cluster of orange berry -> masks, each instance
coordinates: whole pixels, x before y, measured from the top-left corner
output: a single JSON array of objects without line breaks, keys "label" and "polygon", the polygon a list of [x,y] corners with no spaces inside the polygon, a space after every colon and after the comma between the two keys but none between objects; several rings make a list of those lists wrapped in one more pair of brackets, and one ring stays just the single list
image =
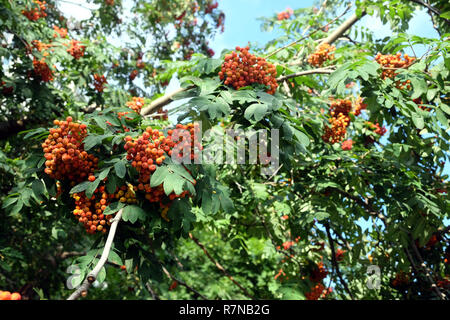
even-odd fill
[{"label": "cluster of orange berry", "polygon": [[22,14],[28,18],[29,20],[34,21],[38,20],[40,18],[46,17],[47,15],[45,11],[46,9],[46,1],[33,0],[35,1],[33,1],[37,6],[37,7],[29,9],[30,10],[22,10]]},{"label": "cluster of orange berry", "polygon": [[378,53],[375,57],[375,61],[381,65],[383,69],[381,76],[383,80],[387,78],[394,78],[397,74],[396,69],[407,68],[412,64],[415,59],[414,57],[411,57],[405,54],[403,60],[401,57],[401,53],[399,52],[395,55],[385,55]]},{"label": "cluster of orange berry", "polygon": [[[197,150],[204,150],[199,139],[200,128],[197,123],[194,124],[190,123],[186,125],[178,124],[176,126],[176,131],[168,130],[168,138],[173,141],[178,148],[178,153],[174,156],[176,160],[180,161],[186,157],[184,156],[189,156],[190,160],[196,160],[198,156]],[[172,135],[176,132],[176,136]],[[173,156],[170,153],[169,156]]]},{"label": "cluster of orange berry", "polygon": [[104,75],[94,74],[94,85],[95,89],[99,92],[103,92],[104,88],[104,84],[108,83],[107,82],[106,78]]},{"label": "cluster of orange berry", "polygon": [[331,127],[326,125],[324,134],[322,138],[324,142],[334,144],[334,143],[342,141],[345,137],[350,120],[349,114],[352,108],[352,102],[349,100],[338,99],[331,101],[330,107],[330,116],[329,120]]},{"label": "cluster of orange berry", "polygon": [[[166,138],[163,132],[147,127],[145,132],[141,136],[134,140],[129,135],[125,139],[126,142],[124,147],[127,152],[127,160],[132,161],[131,164],[139,173],[139,183],[137,189],[146,193],[145,198],[151,202],[159,202],[163,205],[162,201],[165,194],[162,185],[155,187],[150,187],[150,178],[153,172],[156,170],[157,166],[161,165],[166,158],[166,154],[172,157],[172,151],[174,147],[178,146],[183,149],[177,155],[183,157],[183,150],[186,142],[190,151],[192,151],[194,147],[199,145],[194,143],[192,137],[198,128],[192,124],[184,125],[178,124],[177,129],[189,130],[190,137],[190,141],[184,141],[189,139],[182,134],[180,138],[173,137],[174,130],[168,130],[168,134]],[[186,191],[178,195],[173,194],[169,195],[169,200],[173,200],[177,197],[183,197],[188,194]],[[193,159],[192,153],[190,158]],[[182,133],[187,132],[182,130]]]},{"label": "cluster of orange berry", "polygon": [[325,61],[334,59],[334,55],[332,52],[336,49],[334,45],[331,45],[327,43],[323,43],[317,47],[315,52],[308,56],[308,63],[313,66],[317,67],[321,67]]},{"label": "cluster of orange berry", "polygon": [[55,32],[53,36],[55,38],[59,37],[58,36],[62,38],[66,38],[68,34],[68,30],[64,28],[61,28],[55,25],[54,24],[53,28]]},{"label": "cluster of orange berry", "polygon": [[306,293],[305,296],[307,300],[317,300],[320,298],[325,298],[328,294],[332,292],[332,288],[331,287],[327,290],[323,284],[321,283],[319,283],[317,284],[311,288],[311,291]]},{"label": "cluster of orange berry", "polygon": [[86,125],[73,122],[72,117],[67,117],[65,121],[54,120],[54,124],[59,127],[50,129],[49,136],[42,145],[44,156],[46,160],[45,165],[45,173],[54,179],[61,180],[67,179],[73,183],[84,181],[87,177],[93,173],[96,168],[98,163],[98,159],[92,155],[87,153],[84,149],[83,139],[86,137],[87,133]]},{"label": "cluster of orange berry", "polygon": [[46,58],[49,54],[48,50],[53,46],[50,44],[46,44],[38,40],[34,40],[30,43],[32,43],[32,48],[29,45],[27,48],[28,52],[31,53],[31,50],[33,48],[42,53],[43,57],[40,59],[33,57],[33,65],[35,74],[39,76],[43,82],[48,82],[53,80],[53,73],[52,71],[46,62]]},{"label": "cluster of orange berry", "polygon": [[242,87],[255,83],[263,84],[269,87],[266,93],[274,94],[278,86],[276,79],[277,72],[276,68],[273,64],[269,63],[263,58],[254,56],[248,52],[249,48],[248,46],[244,48],[237,46],[236,51],[226,55],[219,74],[221,80],[224,80],[225,85],[232,85],[236,90]]},{"label": "cluster of orange berry", "polygon": [[128,107],[134,111],[139,114],[141,110],[145,103],[144,98],[140,97],[133,97],[132,100],[127,102],[126,105]]},{"label": "cluster of orange berry", "polygon": [[111,224],[110,220],[114,215],[104,215],[104,211],[111,202],[116,199],[121,202],[130,204],[138,202],[134,194],[135,188],[131,185],[127,186],[123,185],[120,189],[118,187],[115,194],[109,194],[105,191],[105,187],[101,186],[97,188],[91,198],[87,198],[84,192],[72,194],[75,201],[75,207],[73,213],[81,224],[82,222],[88,234],[93,234],[97,232],[107,233],[107,227]]},{"label": "cluster of orange berry", "polygon": [[67,52],[71,55],[77,60],[83,56],[84,56],[85,48],[87,47],[83,46],[78,45],[82,42],[72,39],[70,42],[70,46],[67,50]]},{"label": "cluster of orange berry", "polygon": [[286,10],[277,14],[277,20],[285,20],[290,18],[293,13],[293,10],[291,8],[287,8]]},{"label": "cluster of orange berry", "polygon": [[[375,57],[375,61],[381,65],[383,69],[381,76],[382,79],[391,78],[391,79],[395,78],[398,73],[395,71],[398,69],[407,69],[414,61],[416,59],[405,54],[403,60],[401,57],[401,53],[399,52],[395,55],[383,55],[379,52]],[[403,82],[396,80],[396,87],[402,90],[405,88],[409,90],[411,88],[410,79]]]},{"label": "cluster of orange berry", "polygon": [[21,300],[22,298],[20,294],[21,293],[16,292],[12,293],[8,291],[1,291],[0,289],[0,300]]}]

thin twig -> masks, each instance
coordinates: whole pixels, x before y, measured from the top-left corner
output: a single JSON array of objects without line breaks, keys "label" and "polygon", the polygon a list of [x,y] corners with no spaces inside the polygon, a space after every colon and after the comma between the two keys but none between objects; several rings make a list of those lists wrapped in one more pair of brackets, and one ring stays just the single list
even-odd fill
[{"label": "thin twig", "polygon": [[265,56],[266,59],[279,52],[296,44],[310,37],[317,32],[325,28],[336,21],[340,18],[347,13],[350,8],[350,6],[348,6],[344,12],[339,16],[335,18],[330,21],[325,25],[318,28],[315,28],[312,32],[307,35],[300,38],[284,46],[277,49]]},{"label": "thin twig", "polygon": [[204,300],[209,300],[208,298],[193,288],[188,285],[183,281],[179,279],[174,276],[163,266],[162,267],[163,271],[166,275],[168,277],[172,280],[175,281],[186,288],[187,289],[192,292],[196,295],[200,297]]},{"label": "thin twig", "polygon": [[228,277],[235,285],[239,287],[239,288],[245,295],[251,299],[254,299],[254,297],[240,284],[225,270],[223,266],[218,263],[209,253],[203,244],[195,237],[190,233],[189,232],[189,237],[202,249],[205,254],[209,259],[218,269],[224,273],[224,275]]}]

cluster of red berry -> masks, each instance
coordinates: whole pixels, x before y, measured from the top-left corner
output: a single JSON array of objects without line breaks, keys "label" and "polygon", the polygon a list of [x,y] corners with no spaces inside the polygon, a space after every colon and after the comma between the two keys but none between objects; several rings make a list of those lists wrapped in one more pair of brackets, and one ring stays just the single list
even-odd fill
[{"label": "cluster of red berry", "polygon": [[107,82],[106,78],[104,75],[94,74],[94,85],[95,89],[99,92],[103,92],[104,88],[104,86]]},{"label": "cluster of red berry", "polygon": [[244,48],[237,46],[236,51],[226,55],[219,75],[221,80],[224,80],[225,85],[230,85],[237,89],[256,83],[264,84],[269,87],[266,93],[274,94],[278,86],[276,79],[277,72],[276,68],[273,64],[269,63],[263,58],[254,56],[248,52],[249,48],[248,46]]},{"label": "cluster of red berry", "polygon": [[65,121],[54,120],[54,124],[59,127],[50,129],[49,136],[42,145],[44,156],[46,160],[45,165],[45,173],[57,180],[63,180],[67,179],[73,183],[84,181],[87,177],[91,175],[97,167],[98,159],[92,155],[87,153],[84,149],[83,139],[86,137],[87,133],[86,125],[77,123],[72,121],[72,117],[68,117]]},{"label": "cluster of red berry", "polygon": [[347,140],[343,142],[342,141],[341,148],[342,150],[347,151],[352,149],[353,141],[352,139],[349,139]]},{"label": "cluster of red berry", "polygon": [[130,81],[133,81],[137,76],[139,72],[137,72],[139,71],[135,69],[133,70],[132,71],[129,76]]},{"label": "cluster of red berry", "polygon": [[2,94],[6,96],[12,94],[14,90],[15,89],[11,86],[6,86],[5,84],[7,83],[4,81],[2,81],[0,85],[1,90]]},{"label": "cluster of red berry", "polygon": [[308,63],[313,66],[317,67],[321,67],[324,63],[325,61],[334,59],[334,55],[332,52],[336,50],[335,46],[331,45],[327,43],[323,43],[317,47],[315,52],[308,56]]},{"label": "cluster of red berry", "polygon": [[78,45],[82,42],[73,39],[70,41],[70,45],[68,49],[67,48],[67,52],[71,55],[77,60],[83,56],[84,56],[85,48],[87,47],[83,46]]},{"label": "cluster of red berry", "polygon": [[33,0],[34,4],[38,7],[34,7],[28,10],[22,10],[22,14],[28,18],[29,20],[34,21],[47,16],[47,13],[45,12],[46,8],[46,1]]},{"label": "cluster of red berry", "polygon": [[286,10],[277,14],[277,20],[285,20],[290,18],[293,13],[293,10],[291,8],[287,8]]},{"label": "cluster of red berry", "polygon": [[345,255],[346,251],[339,248],[338,248],[335,253],[335,258],[337,262],[343,261],[342,260],[344,257],[344,253]]}]

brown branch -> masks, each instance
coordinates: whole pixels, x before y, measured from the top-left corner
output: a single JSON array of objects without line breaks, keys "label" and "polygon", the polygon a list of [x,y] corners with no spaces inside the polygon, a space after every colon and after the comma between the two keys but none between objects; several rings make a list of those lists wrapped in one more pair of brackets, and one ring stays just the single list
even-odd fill
[{"label": "brown branch", "polygon": [[159,296],[156,293],[151,286],[149,282],[147,282],[146,285],[147,290],[149,291],[154,301],[155,300],[161,300]]},{"label": "brown branch", "polygon": [[427,278],[430,283],[433,290],[440,300],[447,300],[447,298],[445,294],[441,292],[437,285],[436,284],[432,276],[431,277],[432,272],[427,266],[424,261],[419,251],[411,234],[409,233],[410,238],[412,247],[415,254],[420,264],[420,267],[424,269]]},{"label": "brown branch", "polygon": [[[424,2],[419,0],[410,0],[408,1],[413,2],[420,5],[425,7],[430,11],[439,16],[441,14],[439,10],[433,7],[427,3]],[[446,18],[445,20],[447,20]]]},{"label": "brown branch", "polygon": [[148,115],[154,112],[168,104],[172,102],[175,95],[183,92],[193,88],[194,84],[185,88],[179,88],[170,93],[158,98],[151,102],[152,103],[148,106],[143,108],[140,113],[143,117],[144,116]]},{"label": "brown branch", "polygon": [[356,14],[354,14],[349,18],[341,25],[327,37],[321,41],[319,45],[322,44],[326,43],[331,44],[344,34],[346,31],[352,27],[354,23],[355,23],[367,13],[364,10],[359,18]]},{"label": "brown branch", "polygon": [[199,242],[199,240],[190,233],[189,232],[189,237],[202,249],[205,254],[209,259],[218,269],[224,273],[224,275],[228,277],[235,285],[239,287],[239,289],[243,292],[245,296],[250,297],[248,298],[253,299],[255,298],[227,272],[222,265],[219,264],[209,253],[203,244]]},{"label": "brown branch", "polygon": [[346,281],[344,279],[341,273],[338,262],[337,263],[336,257],[334,243],[334,241],[332,237],[330,232],[330,228],[328,223],[323,224],[325,227],[330,246],[332,254],[332,263],[336,271],[337,276],[352,300],[354,300],[353,294],[351,292]]},{"label": "brown branch", "polygon": [[208,298],[193,288],[188,285],[183,281],[179,279],[174,276],[161,264],[163,271],[166,275],[168,277],[172,280],[175,281],[186,288],[187,289],[192,292],[196,295],[201,297],[204,300],[209,300]]},{"label": "brown branch", "polygon": [[100,259],[97,264],[94,268],[88,275],[84,281],[79,288],[72,293],[67,300],[75,300],[81,296],[85,297],[89,289],[92,284],[96,279],[98,274],[104,265],[107,261],[115,235],[118,223],[121,219],[123,210],[122,208],[115,216],[114,218],[110,220],[112,222],[104,248]]},{"label": "brown branch", "polygon": [[331,69],[331,65],[330,67],[307,70],[294,73],[279,77],[278,79],[277,77],[277,82],[281,82],[289,79],[301,76],[312,74],[330,74],[334,72],[334,69]]}]

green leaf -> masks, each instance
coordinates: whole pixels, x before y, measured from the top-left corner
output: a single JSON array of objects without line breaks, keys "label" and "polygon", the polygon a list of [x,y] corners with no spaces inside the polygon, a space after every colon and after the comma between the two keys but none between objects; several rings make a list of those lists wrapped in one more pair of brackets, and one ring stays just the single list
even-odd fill
[{"label": "green leaf", "polygon": [[71,194],[75,193],[79,193],[86,190],[90,184],[92,182],[86,181],[75,186],[71,189],[69,193]]},{"label": "green leaf", "polygon": [[124,221],[128,221],[132,223],[135,223],[138,219],[143,221],[146,217],[146,213],[143,209],[138,206],[134,205],[128,205],[124,207],[122,214],[122,218]]},{"label": "green leaf", "polygon": [[97,179],[101,180],[105,179],[108,175],[111,169],[111,167],[109,167],[107,168],[100,172],[100,173]]},{"label": "green leaf", "polygon": [[251,118],[258,122],[263,119],[268,110],[268,105],[259,103],[255,103],[251,105],[245,110],[244,116],[247,120],[251,120]]},{"label": "green leaf", "polygon": [[97,188],[101,181],[101,180],[97,178],[95,181],[91,182],[89,182],[89,184],[85,191],[85,194],[87,198],[91,198],[93,194]]},{"label": "green leaf", "polygon": [[424,125],[424,120],[422,116],[416,113],[413,113],[412,115],[412,119],[415,126],[419,129],[423,129]]},{"label": "green leaf", "polygon": [[122,160],[115,163],[114,167],[116,174],[119,178],[124,178],[126,174],[126,169],[125,162]]},{"label": "green leaf", "polygon": [[165,166],[160,166],[162,167],[157,167],[157,168],[153,174],[151,175],[150,184],[150,185],[152,188],[160,185],[164,182],[164,180],[169,173],[168,168]]},{"label": "green leaf", "polygon": [[121,266],[123,265],[123,261],[122,260],[118,254],[112,250],[111,250],[108,257],[108,261],[116,264]]}]

